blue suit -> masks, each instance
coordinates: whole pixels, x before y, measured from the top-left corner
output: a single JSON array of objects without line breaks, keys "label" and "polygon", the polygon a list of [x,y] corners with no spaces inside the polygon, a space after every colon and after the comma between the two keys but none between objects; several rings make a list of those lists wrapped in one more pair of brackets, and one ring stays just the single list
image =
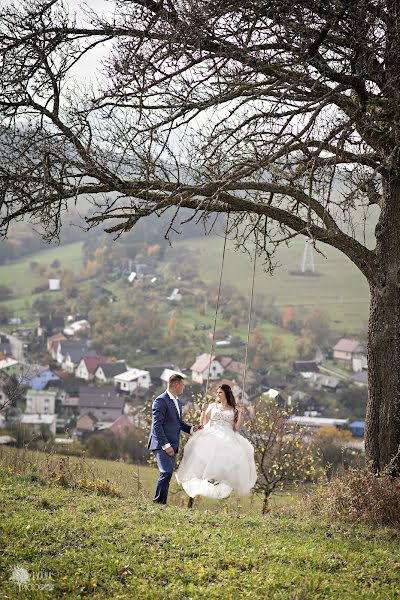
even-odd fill
[{"label": "blue suit", "polygon": [[[151,429],[148,442],[148,448],[154,452],[160,473],[157,483],[156,492],[154,501],[161,504],[166,504],[170,482],[175,464],[176,460],[176,455],[179,449],[180,431],[182,430],[190,435],[191,426],[186,423],[182,420],[182,404],[178,399],[179,412],[179,416],[174,402],[166,391],[154,400],[152,407],[152,420]],[[161,448],[169,443],[176,454],[172,458],[166,451]]]}]

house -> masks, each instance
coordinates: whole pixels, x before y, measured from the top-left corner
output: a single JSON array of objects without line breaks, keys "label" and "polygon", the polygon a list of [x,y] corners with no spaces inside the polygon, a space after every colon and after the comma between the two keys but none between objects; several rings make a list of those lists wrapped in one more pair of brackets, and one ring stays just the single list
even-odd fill
[{"label": "house", "polygon": [[25,414],[55,414],[57,390],[42,390],[28,389],[26,395],[26,405]]},{"label": "house", "polygon": [[358,437],[364,437],[365,425],[365,421],[353,421],[349,426],[349,428],[353,436]]},{"label": "house", "polygon": [[30,413],[26,413],[22,415],[20,423],[23,425],[28,425],[33,428],[34,431],[40,434],[43,428],[48,429],[54,436],[56,433],[56,415],[54,414]]},{"label": "house", "polygon": [[305,361],[294,361],[292,365],[293,371],[295,374],[302,373],[318,373],[319,369],[316,361],[312,360],[309,360]]},{"label": "house", "polygon": [[126,371],[114,377],[114,383],[116,388],[124,392],[129,393],[135,392],[139,388],[144,388],[148,390],[151,386],[150,373],[147,371],[134,368]]},{"label": "house", "polygon": [[364,348],[358,341],[354,339],[350,339],[342,338],[337,342],[333,348],[333,358],[336,360],[346,361],[351,363],[352,359],[356,356],[364,352]]},{"label": "house", "polygon": [[40,337],[45,336],[47,337],[52,335],[57,332],[61,332],[65,325],[64,317],[60,315],[40,315],[38,320],[37,335]]},{"label": "house", "polygon": [[54,360],[56,360],[57,356],[58,346],[58,342],[66,340],[65,336],[61,333],[57,333],[47,338],[46,344],[47,350]]},{"label": "house", "polygon": [[127,372],[128,368],[125,362],[121,360],[121,362],[112,363],[110,362],[100,363],[97,367],[94,372],[94,379],[100,382],[105,383],[113,381],[114,377],[122,373]]},{"label": "house", "polygon": [[95,427],[99,420],[90,410],[89,412],[82,415],[77,421],[76,428],[73,434],[73,439],[80,441],[82,441],[87,438],[89,434],[95,431]]},{"label": "house", "polygon": [[18,361],[11,357],[9,357],[4,354],[0,355],[0,371],[4,371],[8,375],[16,375],[21,371],[22,365]]},{"label": "house", "polygon": [[68,326],[63,329],[63,333],[68,337],[72,337],[79,333],[86,332],[90,330],[90,326],[89,322],[85,319],[81,319],[83,320],[76,321],[68,324]]},{"label": "house", "polygon": [[133,417],[126,415],[121,415],[109,426],[108,430],[115,434],[119,434],[130,429],[134,428]]},{"label": "house", "polygon": [[340,385],[339,379],[329,376],[318,373],[311,373],[310,377],[306,377],[307,374],[302,374],[315,388],[319,389],[323,388],[327,391],[335,393]]},{"label": "house", "polygon": [[357,373],[363,371],[367,371],[368,367],[367,361],[367,357],[363,354],[359,354],[361,355],[355,356],[352,359],[352,366],[353,372]]},{"label": "house", "polygon": [[0,334],[0,353],[1,353],[7,356],[11,356],[12,354],[11,346],[9,338],[6,335]]},{"label": "house", "polygon": [[149,372],[152,385],[156,388],[166,385],[166,381],[167,371],[169,370],[172,372],[181,373],[181,369],[170,363],[147,366],[144,368]]},{"label": "house", "polygon": [[196,382],[202,384],[206,383],[208,379],[208,373],[210,373],[210,380],[214,381],[222,378],[224,374],[224,369],[220,362],[216,358],[215,356],[210,356],[210,354],[205,353],[198,356],[194,364],[190,368],[192,372],[192,379]]},{"label": "house", "polygon": [[322,418],[324,417],[315,417],[297,416],[293,415],[288,418],[287,422],[303,426],[309,428],[317,428],[330,426],[334,426],[338,428],[338,429],[343,428],[348,424],[348,419]]},{"label": "house", "polygon": [[[235,376],[235,379],[240,382],[243,381],[243,376],[245,368],[245,363],[234,360],[230,357],[217,357],[223,368],[225,372],[227,371]],[[247,367],[246,372],[246,382],[251,385],[256,382],[257,378],[256,372],[251,369]]]},{"label": "house", "polygon": [[100,421],[109,421],[113,422],[119,416],[124,413],[123,412],[125,401],[123,397],[118,394],[114,387],[110,386],[104,386],[100,387],[86,387],[80,390],[79,407],[79,415],[81,416],[90,411]]},{"label": "house", "polygon": [[42,390],[48,387],[49,383],[55,381],[59,381],[60,378],[47,366],[35,365],[29,365],[29,373],[24,373],[24,376],[20,383],[34,390]]},{"label": "house", "polygon": [[58,342],[56,360],[62,367],[62,369],[72,373],[74,372],[80,361],[83,356],[95,356],[97,355],[96,351],[90,348],[90,342],[82,340],[62,340]]},{"label": "house", "polygon": [[262,393],[262,398],[268,401],[275,402],[278,407],[281,408],[285,408],[287,404],[286,400],[278,390],[271,388]]},{"label": "house", "polygon": [[94,374],[96,370],[99,365],[107,363],[110,359],[105,356],[99,356],[86,356],[82,357],[75,371],[75,375],[79,378],[88,381],[94,379]]},{"label": "house", "polygon": [[79,404],[80,390],[87,386],[87,381],[79,379],[73,376],[68,376],[70,377],[60,379],[59,385],[59,389],[56,403],[57,415],[57,426],[62,427],[66,427],[70,423],[71,419],[79,415]]},{"label": "house", "polygon": [[181,372],[179,368],[173,369],[175,368],[165,368],[162,373],[160,377],[161,384],[167,387],[167,386],[169,382],[169,378],[173,375],[177,374],[181,376],[186,379],[186,375],[185,375]]}]

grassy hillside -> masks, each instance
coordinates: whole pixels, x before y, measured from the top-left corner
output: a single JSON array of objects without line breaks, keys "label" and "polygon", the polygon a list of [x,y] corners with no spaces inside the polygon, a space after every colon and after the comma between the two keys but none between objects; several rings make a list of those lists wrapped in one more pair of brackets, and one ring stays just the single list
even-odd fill
[{"label": "grassy hillside", "polygon": [[[99,496],[91,492],[49,484],[30,474],[9,476],[3,467],[0,474],[1,504],[1,536],[0,571],[2,598],[98,598],[170,600],[187,598],[272,599],[393,599],[400,597],[399,532],[388,528],[373,529],[365,526],[328,522],[308,516],[300,511],[274,511],[265,517],[247,513],[241,508],[223,502],[211,509],[200,506],[191,510],[174,505],[165,507],[154,506],[146,489],[125,490],[122,498]],[[19,566],[28,570],[33,584],[41,584],[34,574],[46,572],[52,576],[45,581],[55,587],[50,592],[22,590],[9,578],[13,569]],[[135,473],[135,467],[125,465],[127,479]],[[111,470],[116,466],[109,462]]]},{"label": "grassy hillside", "polygon": [[70,270],[75,273],[79,273],[83,270],[82,257],[82,248],[83,242],[76,242],[63,246],[53,246],[39,252],[35,253],[24,259],[5,265],[0,265],[0,282],[13,288],[16,296],[26,296],[30,295],[31,288],[40,283],[41,279],[40,275],[31,269],[30,263],[34,261],[49,267],[56,258],[61,262],[62,267]]},{"label": "grassy hillside", "polygon": [[[274,302],[278,307],[283,308],[291,305],[298,308],[303,307],[309,309],[322,308],[331,317],[331,328],[340,333],[358,332],[365,324],[368,318],[369,296],[368,286],[362,275],[347,258],[337,251],[327,246],[320,246],[326,257],[315,253],[314,258],[319,277],[306,277],[294,276],[289,273],[300,269],[304,247],[304,239],[298,239],[293,242],[289,248],[282,246],[275,257],[280,265],[275,270],[273,276],[268,275],[263,271],[261,261],[256,272],[255,296],[264,298],[266,302]],[[175,243],[173,247],[186,248],[197,256],[200,277],[208,283],[217,282],[219,276],[223,242],[222,237],[210,236]],[[236,287],[244,296],[250,293],[252,265],[248,255],[235,250],[231,241],[226,254],[223,284]],[[174,248],[168,252],[173,256]]]}]

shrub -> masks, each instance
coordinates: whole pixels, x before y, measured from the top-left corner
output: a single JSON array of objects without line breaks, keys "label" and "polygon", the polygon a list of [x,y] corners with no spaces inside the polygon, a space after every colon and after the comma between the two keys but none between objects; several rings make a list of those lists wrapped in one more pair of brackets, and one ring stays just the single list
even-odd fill
[{"label": "shrub", "polygon": [[400,478],[395,479],[385,473],[374,474],[366,468],[362,469],[351,469],[342,476],[333,478],[331,481],[317,485],[312,492],[306,499],[306,507],[314,514],[319,514],[328,518],[344,519],[350,521],[360,521],[374,525],[389,525],[400,528]]}]

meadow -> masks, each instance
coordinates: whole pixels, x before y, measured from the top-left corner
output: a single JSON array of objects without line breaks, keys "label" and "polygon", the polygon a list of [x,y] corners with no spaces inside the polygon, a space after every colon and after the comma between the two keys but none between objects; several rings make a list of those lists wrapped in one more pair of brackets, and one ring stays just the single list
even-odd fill
[{"label": "meadow", "polygon": [[[166,507],[154,506],[147,486],[154,483],[155,471],[139,467],[139,486],[135,466],[95,461],[92,466],[124,485],[122,497],[101,496],[89,491],[49,483],[35,470],[11,473],[5,465],[4,454],[0,462],[1,522],[0,584],[3,598],[64,598],[68,599],[95,598],[177,600],[194,598],[297,600],[320,599],[398,599],[400,591],[399,531],[388,527],[374,528],[363,525],[323,520],[303,511],[300,498],[290,507],[276,507],[265,517],[234,503],[225,502],[212,507],[199,504],[191,510],[174,501]],[[18,586],[10,577],[16,567],[27,569],[32,589]],[[52,585],[51,592],[39,587],[44,583]],[[46,581],[40,579],[40,573],[47,573]]]},{"label": "meadow", "polygon": [[[331,328],[339,335],[357,334],[360,330],[365,329],[368,318],[369,302],[369,290],[366,281],[349,259],[334,249],[327,246],[321,246],[324,255],[315,252],[314,257],[316,270],[319,276],[311,277],[292,275],[291,272],[300,270],[304,247],[304,239],[298,238],[289,247],[282,245],[277,252],[276,257],[277,266],[272,276],[264,271],[262,261],[258,261],[255,282],[255,298],[262,298],[266,304],[273,303],[281,310],[291,305],[298,310],[305,309],[309,310],[322,309],[329,317]],[[196,257],[200,276],[207,284],[216,283],[219,277],[223,244],[223,237],[214,235],[206,238],[196,238],[175,242],[168,255],[173,259],[175,248],[181,252],[183,248]],[[235,251],[233,241],[228,241],[222,287],[222,297],[224,293],[224,286],[233,286],[243,295],[249,297],[251,285],[252,263],[249,255],[240,251]]]}]

